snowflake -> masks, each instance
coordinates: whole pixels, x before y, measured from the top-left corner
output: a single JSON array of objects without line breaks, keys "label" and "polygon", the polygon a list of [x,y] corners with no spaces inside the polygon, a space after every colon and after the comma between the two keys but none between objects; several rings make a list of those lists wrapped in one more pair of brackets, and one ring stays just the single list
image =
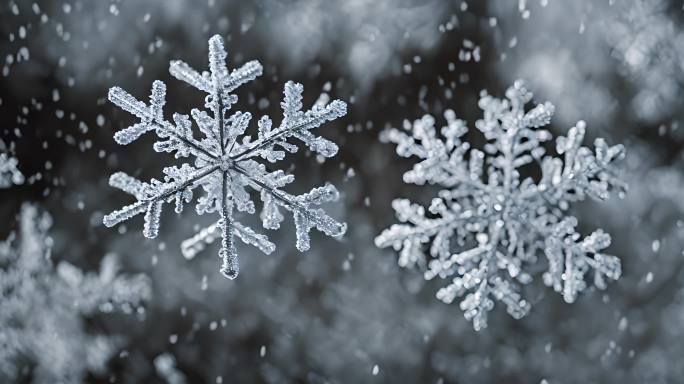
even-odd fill
[{"label": "snowflake", "polygon": [[118,262],[112,254],[103,259],[99,273],[84,273],[73,265],[63,261],[54,268],[51,259],[52,240],[47,234],[51,218],[46,214],[40,215],[36,207],[26,204],[21,208],[19,236],[12,234],[6,242],[0,242],[0,337],[0,382],[3,374],[14,379],[24,366],[32,366],[35,380],[44,383],[67,382],[81,382],[86,372],[101,372],[109,359],[124,341],[120,337],[86,333],[85,319],[97,312],[110,312],[117,310],[130,313],[144,301],[150,298],[151,291],[148,279],[145,275],[123,276],[118,274]]},{"label": "snowflake", "polygon": [[[618,279],[622,271],[619,258],[602,253],[610,245],[610,236],[599,229],[583,239],[576,231],[577,219],[565,215],[571,203],[590,197],[600,200],[608,199],[611,190],[625,191],[626,185],[618,179],[615,162],[625,157],[622,145],[609,147],[603,139],[595,139],[595,152],[581,145],[585,132],[585,123],[581,121],[571,128],[567,137],[558,137],[555,142],[558,157],[547,155],[542,144],[552,139],[550,132],[539,128],[549,124],[555,108],[549,102],[525,111],[525,105],[532,100],[532,95],[519,80],[506,91],[506,99],[497,99],[483,91],[479,103],[485,117],[474,124],[487,141],[482,152],[461,139],[468,131],[465,122],[457,119],[453,111],[445,111],[447,125],[441,129],[442,138],[438,137],[434,117],[427,115],[411,124],[405,121],[404,128],[410,135],[398,129],[389,129],[381,138],[397,144],[397,153],[403,157],[415,156],[423,160],[403,175],[405,182],[419,185],[436,184],[444,188],[427,208],[399,198],[392,203],[398,218],[403,224],[392,225],[376,238],[375,245],[400,250],[399,265],[405,267],[416,266],[425,270],[425,278],[452,278],[448,285],[437,292],[437,298],[447,303],[465,295],[459,305],[477,331],[487,326],[487,316],[496,299],[506,305],[508,313],[518,320],[526,315],[532,306],[520,295],[520,285],[531,282],[533,272],[539,268],[538,256],[545,254],[548,266],[543,276],[544,283],[563,295],[565,301],[571,304],[586,286],[585,275],[593,268],[595,287],[605,288],[605,279]],[[536,169],[542,174],[538,180],[520,176]]]},{"label": "snowflake", "polygon": [[24,180],[24,176],[18,169],[18,160],[10,155],[4,142],[0,138],[0,188],[8,188],[14,185],[22,184]]},{"label": "snowflake", "polygon": [[140,122],[116,133],[114,137],[119,144],[129,144],[147,131],[154,131],[159,138],[153,148],[158,152],[175,152],[176,158],[193,157],[195,163],[165,168],[163,181],[153,179],[147,184],[123,173],[114,173],[109,180],[111,185],[135,196],[138,201],[104,217],[104,224],[110,227],[144,212],[144,235],[149,238],[157,237],[163,202],[175,202],[176,213],[182,212],[184,203],[189,203],[197,186],[202,188],[205,194],[197,199],[196,210],[199,215],[218,212],[219,220],[182,243],[183,255],[189,259],[220,235],[222,239],[219,255],[222,259],[221,274],[231,279],[237,277],[239,270],[233,235],[267,254],[274,251],[275,245],[265,236],[235,220],[233,210],[255,214],[255,205],[248,190],[259,191],[263,207],[260,216],[264,229],[278,229],[283,218],[280,207],[293,213],[296,230],[296,246],[301,252],[309,249],[309,232],[312,227],[330,236],[337,237],[344,235],[346,225],[335,221],[316,205],[337,200],[339,194],[334,186],[327,184],[300,195],[292,195],[281,189],[294,180],[294,176],[280,170],[270,171],[261,159],[271,164],[283,159],[286,152],[295,153],[299,147],[287,140],[292,138],[302,141],[312,151],[324,157],[333,157],[339,149],[334,143],[311,133],[312,129],[346,114],[346,104],[338,99],[329,103],[319,102],[309,111],[302,111],[302,85],[290,81],[285,84],[282,106],[284,118],[276,128],[268,116],[259,118],[256,139],[244,134],[251,119],[251,113],[238,111],[227,117],[227,112],[238,100],[233,90],[263,73],[259,61],[251,61],[230,73],[225,65],[226,54],[221,37],[217,35],[209,40],[209,72],[199,73],[180,60],[170,63],[171,75],[206,93],[205,106],[210,112],[193,108],[191,115],[204,137],[198,140],[193,136],[190,116],[175,113],[172,122],[165,119],[162,111],[165,101],[165,83],[154,81],[149,107],[117,86],[110,89],[109,98],[116,105],[140,118]]}]

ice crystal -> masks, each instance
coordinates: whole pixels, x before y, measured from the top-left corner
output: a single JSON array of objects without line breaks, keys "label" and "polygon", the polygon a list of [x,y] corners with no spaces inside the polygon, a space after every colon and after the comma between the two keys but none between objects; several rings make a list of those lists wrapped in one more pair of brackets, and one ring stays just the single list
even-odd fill
[{"label": "ice crystal", "polygon": [[24,180],[24,177],[17,167],[18,165],[18,160],[14,157],[10,155],[4,142],[0,138],[0,188],[8,188],[13,185],[22,184]]},{"label": "ice crystal", "polygon": [[[585,275],[593,268],[595,287],[604,288],[606,279],[618,279],[622,270],[619,258],[602,253],[610,244],[610,236],[599,229],[583,239],[576,229],[577,220],[566,213],[572,203],[590,197],[604,201],[613,190],[625,191],[626,185],[617,178],[616,162],[624,157],[623,145],[608,146],[602,138],[595,139],[595,151],[581,145],[585,132],[585,122],[579,121],[566,136],[555,139],[557,157],[546,153],[543,143],[552,139],[551,132],[540,128],[549,124],[555,108],[549,103],[539,104],[526,111],[525,107],[533,98],[520,80],[506,91],[506,99],[499,99],[482,92],[479,104],[484,116],[474,124],[487,141],[482,152],[463,140],[468,130],[464,121],[457,119],[453,110],[444,113],[447,123],[438,135],[433,116],[427,115],[413,123],[405,122],[404,130],[390,129],[383,134],[383,139],[396,143],[398,155],[423,159],[404,175],[404,182],[421,185],[434,183],[444,188],[427,208],[399,198],[392,203],[398,218],[403,224],[394,224],[374,240],[379,247],[391,246],[400,252],[399,266],[424,268],[426,279],[439,278],[452,280],[437,292],[437,298],[448,304],[465,295],[459,305],[477,331],[487,326],[487,316],[497,300],[505,304],[510,315],[517,319],[526,315],[532,305],[521,296],[521,285],[529,283],[541,264],[538,257],[545,254],[548,266],[543,274],[544,283],[563,295],[565,301],[571,304],[586,286]],[[522,177],[536,169],[541,173],[540,178]]]},{"label": "ice crystal", "polygon": [[0,377],[16,377],[22,367],[33,366],[33,376],[36,382],[52,383],[61,382],[80,382],[87,372],[100,372],[121,343],[119,337],[100,334],[90,334],[85,329],[85,318],[98,312],[111,312],[116,310],[129,313],[150,297],[150,286],[147,277],[143,275],[126,276],[118,274],[118,264],[114,255],[105,256],[98,273],[84,273],[75,266],[63,261],[54,268],[51,258],[52,239],[46,234],[51,222],[47,214],[40,215],[36,207],[26,204],[21,208],[19,233],[0,243],[0,330]]},{"label": "ice crystal", "polygon": [[317,102],[309,111],[302,111],[302,84],[287,82],[284,88],[284,99],[281,104],[285,116],[279,126],[274,126],[268,115],[259,118],[257,137],[244,135],[251,118],[251,113],[239,111],[226,115],[238,98],[233,92],[241,85],[254,79],[263,72],[259,61],[251,61],[232,71],[225,66],[226,54],[221,36],[216,35],[209,40],[209,72],[198,73],[182,61],[172,61],[169,66],[171,75],[206,93],[205,110],[193,109],[190,114],[204,137],[194,138],[190,116],[175,113],[171,122],[163,117],[166,89],[162,81],[153,82],[149,106],[117,87],[110,88],[109,99],[116,105],[140,118],[140,122],[116,133],[114,137],[119,144],[129,144],[148,131],[154,131],[160,140],[153,145],[156,152],[175,152],[176,158],[193,157],[194,163],[164,168],[164,180],[140,181],[121,172],[113,174],[109,184],[135,196],[137,201],[104,217],[104,224],[110,227],[145,212],[143,234],[149,238],[157,237],[162,204],[174,202],[177,214],[193,197],[193,191],[200,186],[205,193],[197,199],[196,210],[197,214],[218,213],[219,220],[182,243],[182,250],[186,258],[191,258],[220,235],[221,241],[222,275],[232,279],[237,277],[239,269],[233,235],[269,255],[276,247],[266,236],[234,220],[234,210],[254,214],[256,206],[249,191],[259,192],[263,206],[260,216],[264,229],[278,229],[284,217],[279,208],[292,212],[296,228],[296,247],[301,251],[309,250],[309,232],[312,227],[334,238],[343,235],[347,226],[336,221],[315,206],[338,199],[338,192],[334,186],[327,184],[300,195],[292,195],[282,189],[295,180],[293,176],[281,170],[270,171],[265,163],[275,163],[284,158],[286,152],[294,153],[299,148],[288,139],[301,140],[310,150],[324,157],[333,157],[339,149],[333,142],[313,134],[310,130],[346,114],[346,104],[338,99],[326,105]]}]

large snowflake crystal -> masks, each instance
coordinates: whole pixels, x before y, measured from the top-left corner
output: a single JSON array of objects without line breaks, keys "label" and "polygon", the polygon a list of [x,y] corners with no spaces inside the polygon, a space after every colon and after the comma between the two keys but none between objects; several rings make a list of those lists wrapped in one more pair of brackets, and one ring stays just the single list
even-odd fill
[{"label": "large snowflake crystal", "polygon": [[293,213],[296,230],[296,246],[302,252],[309,248],[309,232],[312,227],[334,238],[344,234],[347,225],[335,221],[316,205],[338,199],[338,192],[334,186],[328,184],[301,195],[293,195],[282,190],[295,178],[281,170],[270,171],[264,163],[275,163],[284,158],[286,152],[294,153],[299,148],[288,139],[300,140],[312,151],[324,157],[333,157],[339,148],[332,142],[314,135],[310,130],[346,114],[346,103],[335,100],[326,105],[319,103],[306,112],[302,111],[302,85],[290,81],[285,84],[282,106],[284,117],[280,125],[274,126],[269,116],[259,118],[257,137],[244,135],[252,117],[250,113],[237,111],[228,116],[228,112],[237,101],[234,91],[241,85],[256,78],[263,71],[260,62],[252,61],[229,73],[225,64],[226,54],[222,39],[217,35],[209,40],[209,72],[198,73],[182,61],[171,61],[170,73],[175,77],[206,93],[205,106],[208,111],[193,109],[190,114],[204,137],[194,138],[190,116],[175,113],[172,122],[165,119],[162,111],[165,101],[165,83],[154,81],[149,106],[117,87],[110,88],[109,100],[139,118],[141,122],[115,133],[115,140],[121,144],[129,144],[147,131],[154,131],[159,138],[153,148],[158,152],[175,152],[175,157],[194,157],[193,164],[164,168],[164,181],[153,179],[147,184],[123,173],[116,173],[110,177],[110,184],[135,196],[138,201],[104,217],[104,224],[110,227],[144,212],[144,235],[149,238],[157,236],[162,205],[174,201],[176,212],[181,213],[184,204],[191,201],[195,189],[201,187],[205,193],[197,199],[196,210],[198,214],[217,213],[219,220],[182,244],[182,251],[186,258],[191,258],[220,235],[222,239],[219,254],[223,261],[221,273],[228,278],[236,278],[239,270],[233,235],[269,255],[276,247],[268,238],[235,220],[234,210],[254,214],[255,208],[249,189],[259,192],[263,207],[260,216],[264,229],[278,229],[283,218],[280,207]]},{"label": "large snowflake crystal", "polygon": [[122,344],[119,337],[87,332],[86,320],[98,312],[122,311],[131,314],[135,309],[142,310],[140,304],[151,296],[150,280],[144,275],[127,276],[118,274],[118,263],[114,255],[105,257],[98,273],[84,273],[74,265],[62,261],[55,268],[51,260],[52,239],[46,234],[51,222],[49,216],[40,214],[34,206],[27,204],[22,207],[20,215],[20,228],[17,235],[12,234],[8,240],[0,243],[0,380],[15,379],[25,368],[32,367],[32,375],[35,381],[41,383],[64,383],[81,382],[87,372],[103,372],[107,362]]},{"label": "large snowflake crystal", "polygon": [[[453,111],[445,111],[447,125],[441,129],[441,138],[437,132],[434,118],[427,115],[411,124],[405,121],[404,130],[392,129],[385,132],[382,138],[397,144],[397,153],[403,157],[415,156],[423,160],[404,174],[404,182],[422,185],[428,183],[443,187],[427,209],[404,199],[396,199],[392,204],[401,223],[393,225],[376,238],[376,246],[400,249],[399,264],[404,267],[417,266],[425,270],[425,278],[450,279],[450,283],[437,292],[437,298],[447,303],[465,295],[459,305],[476,330],[486,327],[488,314],[496,299],[506,305],[508,313],[518,320],[530,311],[530,303],[521,297],[520,286],[530,282],[535,271],[545,264],[537,259],[544,254],[548,263],[542,281],[563,295],[565,302],[572,303],[580,292],[586,288],[585,275],[593,269],[595,287],[605,288],[605,279],[618,279],[622,271],[619,258],[602,253],[610,245],[610,236],[599,229],[584,239],[576,232],[577,220],[565,214],[571,203],[590,197],[604,201],[612,190],[624,191],[626,187],[617,177],[616,162],[625,156],[622,145],[609,147],[603,139],[595,139],[595,151],[581,145],[585,132],[585,123],[581,121],[571,128],[567,137],[558,137],[555,142],[558,157],[546,154],[542,144],[553,138],[548,131],[540,128],[549,124],[554,108],[549,102],[525,111],[525,105],[532,100],[532,95],[519,80],[506,91],[506,99],[497,99],[483,92],[479,104],[485,116],[475,124],[486,140],[483,153],[462,139],[468,130],[464,121],[457,119]],[[522,177],[537,172],[542,177]]]}]

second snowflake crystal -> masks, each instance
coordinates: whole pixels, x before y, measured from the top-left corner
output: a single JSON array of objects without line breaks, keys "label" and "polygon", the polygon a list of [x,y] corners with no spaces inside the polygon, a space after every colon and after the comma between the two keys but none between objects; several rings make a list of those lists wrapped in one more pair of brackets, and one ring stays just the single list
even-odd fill
[{"label": "second snowflake crystal", "polygon": [[[602,253],[610,244],[610,236],[599,229],[584,239],[576,231],[577,220],[566,213],[572,202],[584,200],[587,196],[600,200],[608,199],[610,190],[624,191],[626,187],[618,178],[615,163],[624,157],[622,145],[608,146],[603,139],[596,139],[594,151],[581,145],[585,132],[585,123],[580,121],[566,136],[556,138],[557,157],[547,154],[543,144],[553,138],[550,132],[540,128],[549,124],[555,108],[550,103],[538,104],[528,111],[524,108],[533,98],[522,82],[517,82],[506,91],[506,99],[498,99],[483,92],[478,105],[485,115],[474,124],[487,140],[482,152],[463,140],[468,130],[464,121],[457,119],[453,111],[445,112],[446,124],[438,134],[433,116],[427,115],[411,124],[407,122],[403,129],[390,129],[382,137],[397,144],[397,154],[403,157],[417,157],[423,160],[403,175],[405,183],[436,184],[443,188],[427,209],[404,199],[396,199],[392,204],[400,223],[393,225],[375,239],[378,247],[392,247],[400,251],[399,264],[405,267],[416,266],[423,270],[426,279],[440,278],[449,280],[448,284],[437,292],[437,298],[449,304],[461,296],[460,306],[477,331],[487,326],[487,315],[497,301],[502,302],[511,316],[521,319],[532,307],[521,295],[520,286],[532,282],[533,270],[538,270],[540,256],[546,256],[546,271],[543,275],[544,283],[563,295],[566,302],[572,303],[579,292],[586,288],[585,275],[593,269],[595,286],[605,289],[605,279],[618,279],[621,273],[619,258]],[[539,167],[541,178],[523,177],[526,167]]]}]

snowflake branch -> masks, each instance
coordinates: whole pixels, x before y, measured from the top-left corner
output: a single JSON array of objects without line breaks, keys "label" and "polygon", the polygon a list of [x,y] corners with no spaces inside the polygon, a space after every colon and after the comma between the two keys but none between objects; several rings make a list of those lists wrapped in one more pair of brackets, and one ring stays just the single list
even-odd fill
[{"label": "snowflake branch", "polygon": [[[220,226],[220,220],[201,230],[194,236],[184,241],[181,245],[181,250],[185,258],[189,260],[195,257],[196,254],[203,250],[208,244],[212,244],[216,239],[219,234]],[[243,225],[237,221],[233,221],[233,225],[234,233],[246,244],[252,245],[256,247],[265,254],[271,254],[275,249],[275,244],[270,241],[266,235],[256,233],[252,228]]]},{"label": "snowflake branch", "polygon": [[264,190],[279,201],[283,207],[296,214],[304,216],[307,220],[314,224],[317,229],[330,236],[336,237],[344,235],[346,231],[346,225],[339,223],[326,214],[321,210],[311,209],[297,201],[296,197],[282,192],[277,189],[271,187],[264,181],[254,177],[237,164],[234,164],[232,169],[248,178],[253,187],[258,191]]},{"label": "snowflake branch", "polygon": [[[184,190],[218,169],[220,165],[210,165],[188,175],[186,180],[181,183],[174,182],[166,184],[158,193],[151,196],[146,196],[141,199],[134,193],[138,199],[138,201],[104,216],[103,220],[104,226],[111,227],[129,219],[143,212],[148,211],[145,222],[148,226],[152,225],[145,233],[146,237],[152,238],[156,236],[159,217],[162,203],[167,202],[176,194]],[[110,179],[110,184],[126,191],[134,191],[139,192],[139,185],[127,187],[120,185],[120,181],[119,173],[115,173]]]},{"label": "snowflake branch", "polygon": [[263,139],[254,143],[236,154],[230,156],[233,161],[242,161],[258,155],[259,151],[272,145],[281,139],[296,135],[300,132],[318,127],[324,122],[334,120],[346,114],[346,104],[339,100],[335,100],[323,109],[324,111],[316,113],[312,112],[292,126],[282,126],[275,130],[271,131],[270,135]]},{"label": "snowflake branch", "polygon": [[233,235],[233,219],[232,215],[233,203],[228,197],[229,188],[229,181],[230,177],[227,171],[223,171],[223,175],[222,190],[221,217],[219,224],[221,231],[222,240],[219,255],[222,259],[222,264],[220,272],[226,277],[230,279],[235,279],[239,272],[239,266],[236,253]]},{"label": "snowflake branch", "polygon": [[[192,138],[184,137],[178,133],[173,124],[163,118],[162,109],[164,103],[165,87],[164,83],[156,80],[153,85],[151,99],[153,104],[149,107],[143,102],[138,100],[120,87],[113,87],[109,89],[108,97],[111,102],[130,113],[135,115],[140,118],[141,122],[117,132],[114,137],[119,144],[126,145],[136,140],[144,133],[152,130],[161,131],[165,134],[172,136],[192,149],[194,154],[199,155],[203,155],[210,159],[215,159],[219,157],[205,149],[197,141]],[[165,136],[157,134],[162,138]]]}]

